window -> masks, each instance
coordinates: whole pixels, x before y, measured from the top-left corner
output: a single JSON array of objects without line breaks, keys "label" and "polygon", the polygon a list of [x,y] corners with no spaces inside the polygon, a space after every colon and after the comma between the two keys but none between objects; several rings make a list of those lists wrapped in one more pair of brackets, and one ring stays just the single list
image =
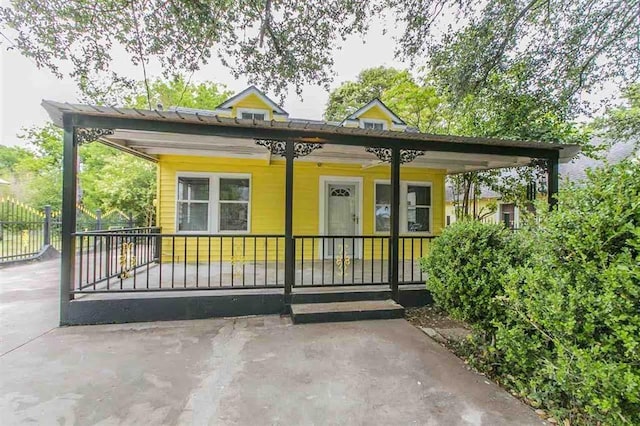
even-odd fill
[{"label": "window", "polygon": [[407,184],[406,198],[407,220],[407,232],[430,232],[430,217],[431,195],[431,187],[423,184]]},{"label": "window", "polygon": [[365,129],[380,130],[384,130],[385,127],[383,122],[378,122],[366,121],[364,122],[363,123],[363,128]]},{"label": "window", "polygon": [[268,110],[261,109],[241,108],[237,108],[237,117],[242,119],[255,120],[265,120],[269,115]]},{"label": "window", "polygon": [[242,175],[210,175],[202,177],[179,176],[177,192],[177,231],[228,232],[249,231],[250,193],[250,178]]},{"label": "window", "polygon": [[180,177],[178,180],[178,194],[177,198],[178,220],[178,231],[207,231],[209,218],[209,178],[196,178]]},{"label": "window", "polygon": [[382,183],[375,183],[375,232],[390,232],[390,224],[391,188],[390,184]]},{"label": "window", "polygon": [[[431,189],[430,184],[420,183],[413,183],[401,182],[401,189],[400,214],[401,227],[400,231],[405,233],[418,232],[430,232]],[[391,184],[384,182],[375,182],[374,228],[374,232],[390,232]]]},{"label": "window", "polygon": [[265,118],[265,114],[263,113],[254,113],[242,112],[241,114],[241,118],[244,119],[264,120]]},{"label": "window", "polygon": [[219,195],[219,224],[218,229],[221,231],[248,231],[249,193],[249,179],[243,179],[221,178],[219,181],[220,188]]}]

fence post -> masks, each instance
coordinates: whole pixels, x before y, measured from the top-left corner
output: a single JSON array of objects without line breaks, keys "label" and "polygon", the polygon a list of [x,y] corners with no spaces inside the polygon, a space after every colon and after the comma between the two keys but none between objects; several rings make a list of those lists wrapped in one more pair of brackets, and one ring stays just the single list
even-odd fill
[{"label": "fence post", "polygon": [[43,246],[47,246],[51,244],[51,206],[47,204],[44,208],[44,214],[45,216],[43,230]]},{"label": "fence post", "polygon": [[98,231],[102,230],[101,213],[101,209],[96,209],[95,216],[96,214],[96,230]]},{"label": "fence post", "polygon": [[133,217],[132,213],[129,213],[128,216],[128,226],[129,228],[133,228]]}]

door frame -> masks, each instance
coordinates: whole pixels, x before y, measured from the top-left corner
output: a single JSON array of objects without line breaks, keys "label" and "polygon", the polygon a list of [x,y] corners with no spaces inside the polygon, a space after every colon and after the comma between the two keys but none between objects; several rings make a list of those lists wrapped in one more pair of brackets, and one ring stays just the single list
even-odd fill
[{"label": "door frame", "polygon": [[[319,235],[324,236],[328,228],[327,224],[328,214],[327,216],[328,200],[327,198],[328,194],[327,188],[329,184],[341,185],[356,185],[358,221],[356,235],[361,236],[363,232],[363,177],[337,176],[319,176]],[[358,244],[356,248],[356,255],[358,259],[362,258],[362,245]],[[325,253],[322,253],[322,259],[326,258]],[[317,252],[321,253],[321,249]]]}]

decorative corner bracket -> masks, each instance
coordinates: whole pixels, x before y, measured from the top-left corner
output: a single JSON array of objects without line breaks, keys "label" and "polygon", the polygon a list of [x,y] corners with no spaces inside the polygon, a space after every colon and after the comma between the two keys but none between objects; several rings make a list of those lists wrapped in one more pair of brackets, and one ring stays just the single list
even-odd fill
[{"label": "decorative corner bracket", "polygon": [[[286,142],[284,141],[268,139],[255,139],[255,143],[260,146],[266,147],[272,154],[276,155],[285,156]],[[316,143],[306,143],[294,142],[294,158],[303,157],[308,155],[314,151],[322,148],[322,144]]]},{"label": "decorative corner bracket", "polygon": [[102,137],[112,135],[114,134],[114,129],[100,128],[76,128],[76,142],[78,146],[82,145],[86,143],[94,142]]},{"label": "decorative corner bracket", "polygon": [[[388,148],[370,147],[365,148],[366,152],[373,153],[379,160],[387,163],[391,163],[392,150]],[[402,164],[411,162],[419,156],[423,156],[425,152],[416,150],[408,150],[400,149],[400,163]]]}]

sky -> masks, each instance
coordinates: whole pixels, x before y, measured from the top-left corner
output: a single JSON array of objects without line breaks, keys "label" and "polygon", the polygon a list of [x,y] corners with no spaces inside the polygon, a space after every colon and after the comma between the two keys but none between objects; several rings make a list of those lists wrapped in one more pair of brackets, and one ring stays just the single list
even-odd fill
[{"label": "sky", "polygon": [[[46,69],[38,69],[34,62],[22,56],[15,50],[6,51],[6,44],[2,44],[0,55],[0,144],[9,145],[20,145],[24,143],[17,136],[21,129],[46,123],[48,116],[40,104],[43,99],[67,102],[77,102],[78,92],[75,82],[67,77],[60,80]],[[339,86],[342,82],[354,79],[360,71],[366,68],[378,66],[388,66],[405,69],[406,65],[394,59],[394,43],[392,36],[395,22],[391,20],[374,22],[364,44],[361,36],[350,37],[342,45],[342,49],[335,52],[335,77],[331,89]],[[321,87],[308,85],[304,87],[301,98],[291,89],[282,107],[296,118],[321,119],[330,94]],[[208,80],[225,84],[231,91],[238,92],[250,85],[250,80],[233,78],[227,69],[218,63],[214,62],[195,73],[191,81],[201,81]],[[114,68],[126,71],[129,76],[142,81],[142,70],[131,65],[129,60],[123,55],[119,57],[114,55]],[[150,69],[150,77],[160,76],[160,69]],[[381,34],[384,27],[391,32],[385,35]]]}]

